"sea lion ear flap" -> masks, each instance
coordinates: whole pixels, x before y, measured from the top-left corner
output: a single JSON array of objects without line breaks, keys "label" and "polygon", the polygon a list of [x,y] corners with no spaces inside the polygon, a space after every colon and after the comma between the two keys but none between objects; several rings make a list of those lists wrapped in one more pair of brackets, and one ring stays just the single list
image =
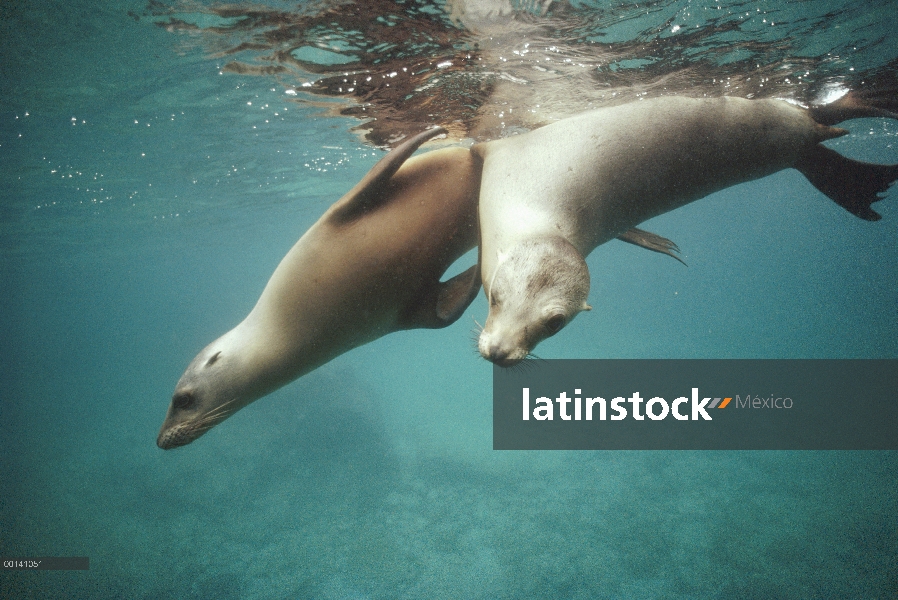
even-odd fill
[{"label": "sea lion ear flap", "polygon": [[205,365],[207,367],[208,367],[214,364],[220,357],[222,353],[221,351],[218,351],[208,359]]},{"label": "sea lion ear flap", "polygon": [[480,272],[479,263],[444,282],[437,282],[403,322],[402,327],[407,329],[416,328],[443,328],[455,322],[464,312],[476,297],[481,287]]},{"label": "sea lion ear flap", "polygon": [[592,310],[592,306],[588,304],[584,301],[581,308],[581,311],[590,311]]},{"label": "sea lion ear flap", "polygon": [[341,222],[347,222],[355,219],[385,200],[384,188],[391,178],[402,165],[422,144],[438,135],[447,133],[443,127],[435,127],[420,133],[407,140],[391,151],[377,163],[350,191],[334,204],[331,210],[331,218]]}]

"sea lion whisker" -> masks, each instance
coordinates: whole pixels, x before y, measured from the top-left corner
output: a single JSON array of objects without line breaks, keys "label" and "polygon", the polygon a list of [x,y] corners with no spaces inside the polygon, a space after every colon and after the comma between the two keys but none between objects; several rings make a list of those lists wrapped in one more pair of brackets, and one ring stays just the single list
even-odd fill
[{"label": "sea lion whisker", "polygon": [[202,426],[208,423],[210,427],[224,420],[236,411],[236,409],[229,406],[237,400],[236,398],[203,414],[194,422],[196,426]]},{"label": "sea lion whisker", "polygon": [[480,355],[479,346],[479,340],[484,328],[472,315],[472,320],[475,326],[470,330],[471,340],[474,346],[474,352],[476,355]]},{"label": "sea lion whisker", "polygon": [[195,423],[186,431],[189,431],[193,437],[197,437],[210,429],[215,426],[217,422],[212,421],[208,422],[201,422]]},{"label": "sea lion whisker", "polygon": [[483,324],[482,326],[472,315],[472,319],[475,324],[477,331],[482,332],[484,328]]},{"label": "sea lion whisker", "polygon": [[512,367],[516,369],[520,372],[525,372],[531,370],[538,362],[544,360],[529,352],[525,357]]},{"label": "sea lion whisker", "polygon": [[220,422],[235,412],[234,410],[227,409],[223,409],[223,407],[219,407],[219,408],[208,413],[201,415],[197,421],[198,423],[211,422]]},{"label": "sea lion whisker", "polygon": [[229,407],[237,401],[237,397],[231,400],[220,405],[201,415],[200,419],[204,419],[215,418],[219,415],[223,413],[227,414],[234,411]]},{"label": "sea lion whisker", "polygon": [[195,428],[207,426],[207,427],[211,427],[222,421],[230,415],[229,413],[220,418],[217,416],[200,418],[193,423]]},{"label": "sea lion whisker", "polygon": [[205,415],[194,421],[194,430],[202,428],[206,430],[216,425],[227,418],[236,411],[235,410],[223,411],[225,412],[217,411],[215,414]]},{"label": "sea lion whisker", "polygon": [[215,423],[209,423],[197,426],[191,428],[191,433],[195,435],[195,437],[204,433],[210,429],[215,426]]}]

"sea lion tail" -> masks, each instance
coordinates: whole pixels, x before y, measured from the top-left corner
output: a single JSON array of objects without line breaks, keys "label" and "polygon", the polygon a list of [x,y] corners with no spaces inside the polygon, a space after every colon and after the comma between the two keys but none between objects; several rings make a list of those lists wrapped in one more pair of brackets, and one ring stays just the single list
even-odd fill
[{"label": "sea lion tail", "polygon": [[795,166],[816,188],[847,210],[860,218],[870,221],[877,221],[882,217],[870,207],[872,203],[882,199],[881,195],[898,179],[898,164],[890,165],[872,164],[849,159],[822,145],[815,145]]}]

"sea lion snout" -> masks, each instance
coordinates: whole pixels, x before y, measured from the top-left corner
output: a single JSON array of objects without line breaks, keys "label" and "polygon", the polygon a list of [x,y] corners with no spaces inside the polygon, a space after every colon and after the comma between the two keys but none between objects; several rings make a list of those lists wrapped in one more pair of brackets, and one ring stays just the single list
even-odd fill
[{"label": "sea lion snout", "polygon": [[505,350],[494,344],[487,349],[486,353],[481,352],[484,358],[500,367],[507,368],[517,364],[523,359],[516,358],[512,358],[511,352]]},{"label": "sea lion snout", "polygon": [[488,287],[489,314],[478,342],[478,349],[482,357],[502,367],[510,367],[527,358],[541,341],[557,333],[581,311],[590,309],[586,303],[590,282],[586,263],[574,246],[559,236],[525,241],[500,256]]},{"label": "sea lion snout", "polygon": [[191,440],[186,436],[182,435],[182,428],[176,427],[167,430],[163,429],[159,434],[157,438],[157,446],[162,449],[165,450],[171,449],[188,444]]},{"label": "sea lion snout", "polygon": [[505,368],[513,366],[525,359],[529,354],[529,349],[521,344],[509,340],[509,336],[502,336],[485,328],[478,341],[478,349],[482,357],[498,366]]}]

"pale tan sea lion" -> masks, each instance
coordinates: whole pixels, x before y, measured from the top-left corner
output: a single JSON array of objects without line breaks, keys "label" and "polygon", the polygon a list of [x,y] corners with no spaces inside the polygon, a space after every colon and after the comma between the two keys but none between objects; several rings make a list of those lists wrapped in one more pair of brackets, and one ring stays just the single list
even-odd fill
[{"label": "pale tan sea lion", "polygon": [[205,348],[191,363],[177,385],[157,441],[159,448],[168,449],[188,444],[241,408],[349,350],[395,331],[414,328],[440,328],[453,323],[476,296],[481,284],[477,265],[443,283],[440,278],[453,262],[478,243],[476,206],[480,180],[480,160],[465,148],[447,148],[408,158],[423,143],[444,131],[433,128],[410,139],[384,157],[350,192],[333,205],[297,242],[277,267],[253,310],[241,323]]},{"label": "pale tan sea lion", "polygon": [[526,358],[540,341],[558,332],[582,310],[588,310],[589,274],[584,258],[599,245],[642,222],[724,188],[792,167],[798,169],[822,192],[861,219],[876,220],[880,217],[870,207],[898,176],[898,165],[873,165],[850,160],[819,144],[849,132],[829,126],[853,117],[876,116],[898,118],[893,112],[872,106],[849,94],[833,104],[807,109],[784,101],[729,98],[703,99],[664,97],[595,110],[518,136],[476,145],[472,150],[484,160],[480,195],[481,275],[490,310],[477,344],[482,356],[500,366],[511,366]]}]

